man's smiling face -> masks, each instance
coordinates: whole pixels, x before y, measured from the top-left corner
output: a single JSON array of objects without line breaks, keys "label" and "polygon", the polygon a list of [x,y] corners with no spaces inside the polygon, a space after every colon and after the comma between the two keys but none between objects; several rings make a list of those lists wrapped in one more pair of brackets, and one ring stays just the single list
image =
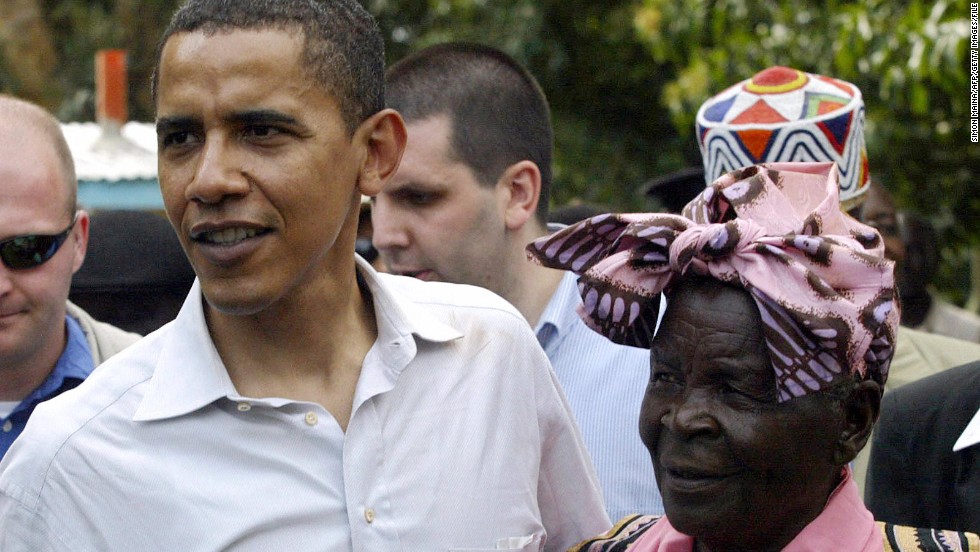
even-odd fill
[{"label": "man's smiling face", "polygon": [[202,284],[203,293],[211,306],[228,314],[254,314],[307,289],[331,270],[332,260],[353,253],[353,221],[349,250],[336,245],[347,220],[354,221],[360,192],[355,190],[363,152],[354,147],[335,99],[312,81],[301,65],[302,31],[291,32],[278,30],[178,33],[168,39],[161,56],[157,102],[160,182],[167,213]]}]

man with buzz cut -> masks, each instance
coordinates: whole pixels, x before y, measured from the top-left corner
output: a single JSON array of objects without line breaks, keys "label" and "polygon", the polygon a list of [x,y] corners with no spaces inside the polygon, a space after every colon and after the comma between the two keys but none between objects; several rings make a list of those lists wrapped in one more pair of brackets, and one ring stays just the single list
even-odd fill
[{"label": "man with buzz cut", "polygon": [[389,270],[421,279],[474,285],[488,289],[512,303],[528,322],[553,366],[596,467],[610,517],[615,520],[636,512],[664,513],[648,453],[638,437],[636,418],[649,378],[649,353],[644,349],[613,344],[589,329],[575,312],[581,303],[575,273],[537,266],[526,260],[525,245],[557,229],[547,224],[552,174],[552,131],[548,102],[534,77],[510,56],[490,46],[466,43],[446,43],[423,49],[394,64],[387,72],[388,105],[402,113],[407,122],[408,140],[402,164],[372,204],[373,240]]},{"label": "man with buzz cut", "polygon": [[567,404],[528,326],[512,307],[486,291],[378,273],[354,253],[361,196],[376,194],[397,168],[405,143],[405,125],[397,112],[385,108],[383,40],[374,20],[356,0],[190,0],[175,14],[160,43],[154,81],[160,184],[167,215],[197,276],[177,319],[106,363],[80,387],[44,404],[0,467],[0,551],[378,551],[481,550],[560,551],[610,526],[594,471]]},{"label": "man with buzz cut", "polygon": [[36,406],[42,402],[77,386],[102,362],[137,340],[139,336],[95,320],[86,312],[67,300],[73,275],[84,263],[88,241],[89,215],[76,205],[77,185],[73,160],[58,121],[40,106],[0,93],[0,459],[24,430]]}]

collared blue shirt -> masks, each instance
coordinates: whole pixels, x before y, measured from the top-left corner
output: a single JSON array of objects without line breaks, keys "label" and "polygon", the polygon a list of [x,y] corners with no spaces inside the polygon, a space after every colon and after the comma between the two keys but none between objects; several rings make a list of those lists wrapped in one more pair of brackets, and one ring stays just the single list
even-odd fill
[{"label": "collared blue shirt", "polygon": [[77,321],[66,315],[67,339],[66,345],[54,368],[45,381],[22,401],[18,405],[7,418],[0,419],[0,458],[3,457],[15,439],[20,435],[37,404],[60,394],[79,385],[95,368],[90,349],[83,331]]},{"label": "collared blue shirt", "polygon": [[587,327],[575,310],[581,300],[577,287],[577,275],[568,271],[563,277],[535,328],[536,335],[551,362],[568,400],[596,469],[610,518],[614,521],[632,513],[649,514],[664,514],[663,502],[657,487],[650,456],[639,435],[638,426],[640,407],[650,375],[648,350],[615,344]]}]

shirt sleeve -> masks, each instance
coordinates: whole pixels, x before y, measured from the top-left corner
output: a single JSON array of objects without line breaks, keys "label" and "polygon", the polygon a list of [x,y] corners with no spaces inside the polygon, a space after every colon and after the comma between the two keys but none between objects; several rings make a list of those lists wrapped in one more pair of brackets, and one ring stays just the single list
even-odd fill
[{"label": "shirt sleeve", "polygon": [[529,365],[525,368],[533,377],[541,439],[541,463],[538,484],[538,500],[543,524],[547,534],[545,551],[564,551],[580,541],[607,531],[611,526],[596,473],[568,403],[546,356],[535,341],[524,350],[515,352]]},{"label": "shirt sleeve", "polygon": [[12,496],[4,489],[0,489],[0,549],[4,552],[33,552],[37,551],[54,552],[84,552],[77,545],[69,546],[48,524],[45,516],[40,514],[36,508],[32,509]]},{"label": "shirt sleeve", "polygon": [[881,415],[872,437],[872,442],[867,446],[871,449],[865,494],[865,502],[877,519],[901,522],[903,518],[900,505],[909,503],[910,495],[916,494],[909,476],[910,472],[906,461],[911,451],[904,449],[903,444],[910,442],[909,435],[902,435],[901,428],[908,426],[893,418],[893,414],[902,412],[898,407],[895,394],[886,394],[883,399]]}]

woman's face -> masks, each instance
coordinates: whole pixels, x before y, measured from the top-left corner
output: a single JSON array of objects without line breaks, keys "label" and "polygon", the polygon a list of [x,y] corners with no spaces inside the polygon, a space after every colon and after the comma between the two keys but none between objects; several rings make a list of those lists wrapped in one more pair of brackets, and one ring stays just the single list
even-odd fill
[{"label": "woman's face", "polygon": [[762,334],[759,311],[746,291],[711,280],[696,279],[683,283],[669,296],[669,306],[651,349],[651,377],[641,409],[640,435],[649,450],[667,514],[673,526],[714,550],[779,550],[822,510],[838,479],[841,467],[834,464],[834,449],[845,423],[839,407],[825,396],[813,395],[778,403],[775,378]]}]

